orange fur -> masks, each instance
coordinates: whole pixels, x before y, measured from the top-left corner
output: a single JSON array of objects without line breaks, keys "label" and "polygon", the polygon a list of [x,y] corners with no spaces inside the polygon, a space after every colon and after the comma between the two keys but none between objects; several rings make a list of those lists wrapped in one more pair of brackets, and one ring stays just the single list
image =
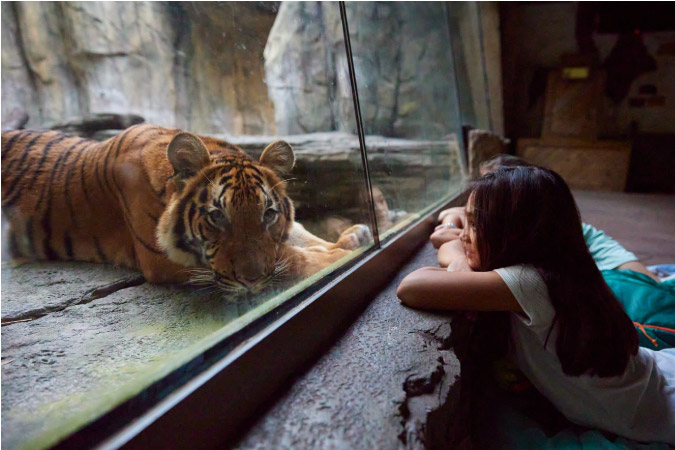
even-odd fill
[{"label": "orange fur", "polygon": [[319,239],[294,222],[293,207],[280,176],[292,167],[294,158],[289,145],[281,141],[270,144],[258,161],[254,161],[238,147],[223,141],[150,125],[139,125],[126,130],[116,137],[100,142],[69,136],[53,131],[15,131],[2,133],[2,208],[10,226],[10,247],[14,255],[46,260],[74,260],[112,263],[140,270],[150,282],[177,282],[189,280],[191,272],[185,268],[204,268],[196,277],[197,281],[212,282],[231,293],[256,292],[280,279],[296,279],[313,273],[345,256],[348,250],[362,245],[368,236],[361,225],[346,231],[336,245]]}]

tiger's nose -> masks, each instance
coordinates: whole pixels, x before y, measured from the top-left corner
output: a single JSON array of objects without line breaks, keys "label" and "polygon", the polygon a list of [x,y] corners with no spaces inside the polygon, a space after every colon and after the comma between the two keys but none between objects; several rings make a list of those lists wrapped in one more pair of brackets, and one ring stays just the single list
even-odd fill
[{"label": "tiger's nose", "polygon": [[237,281],[238,281],[243,285],[247,287],[250,287],[256,284],[262,277],[249,278],[242,276],[241,277],[237,277]]},{"label": "tiger's nose", "polygon": [[237,268],[235,276],[236,280],[246,287],[250,287],[260,281],[264,276],[265,269],[263,264],[261,262],[254,260],[249,260],[241,263]]}]

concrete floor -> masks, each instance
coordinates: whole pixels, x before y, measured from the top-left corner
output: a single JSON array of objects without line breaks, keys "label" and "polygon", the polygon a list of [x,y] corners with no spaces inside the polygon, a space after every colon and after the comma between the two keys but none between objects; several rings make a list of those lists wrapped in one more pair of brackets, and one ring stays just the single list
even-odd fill
[{"label": "concrete floor", "polygon": [[574,193],[584,222],[588,223],[605,232],[620,243],[628,250],[633,252],[646,265],[675,263],[675,195],[592,192],[584,192],[580,191]]}]

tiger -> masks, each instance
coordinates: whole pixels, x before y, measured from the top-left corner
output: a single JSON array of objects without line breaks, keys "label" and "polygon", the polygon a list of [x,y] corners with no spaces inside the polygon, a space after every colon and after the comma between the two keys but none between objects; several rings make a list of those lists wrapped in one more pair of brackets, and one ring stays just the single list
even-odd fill
[{"label": "tiger", "polygon": [[237,146],[216,138],[201,136],[182,130],[142,124],[128,128],[116,136],[101,142],[56,131],[16,130],[2,133],[2,211],[9,224],[9,246],[12,256],[40,260],[67,260],[109,263],[140,271],[149,283],[175,283],[206,282],[233,296],[257,293],[272,285],[297,281],[325,268],[367,243],[372,236],[367,225],[355,225],[344,231],[336,242],[328,242],[308,232],[294,217],[294,204],[287,194],[287,176],[296,163],[291,145],[281,140],[270,143],[256,161]]}]

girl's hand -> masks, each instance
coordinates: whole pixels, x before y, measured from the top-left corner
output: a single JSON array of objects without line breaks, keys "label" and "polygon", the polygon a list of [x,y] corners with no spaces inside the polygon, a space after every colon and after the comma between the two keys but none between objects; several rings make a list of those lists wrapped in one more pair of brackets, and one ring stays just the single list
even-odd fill
[{"label": "girl's hand", "polygon": [[468,263],[461,240],[457,239],[442,245],[439,250],[438,257],[439,265],[448,271],[455,272],[459,271],[472,272],[472,270]]},{"label": "girl's hand", "polygon": [[438,219],[439,223],[444,224],[452,224],[458,228],[464,228],[466,223],[466,214],[465,207],[454,207],[445,210],[440,213]]},{"label": "girl's hand", "polygon": [[434,231],[430,236],[430,240],[434,248],[438,249],[442,245],[447,242],[458,240],[462,230],[458,228],[449,227],[444,224],[441,224],[436,227]]}]

